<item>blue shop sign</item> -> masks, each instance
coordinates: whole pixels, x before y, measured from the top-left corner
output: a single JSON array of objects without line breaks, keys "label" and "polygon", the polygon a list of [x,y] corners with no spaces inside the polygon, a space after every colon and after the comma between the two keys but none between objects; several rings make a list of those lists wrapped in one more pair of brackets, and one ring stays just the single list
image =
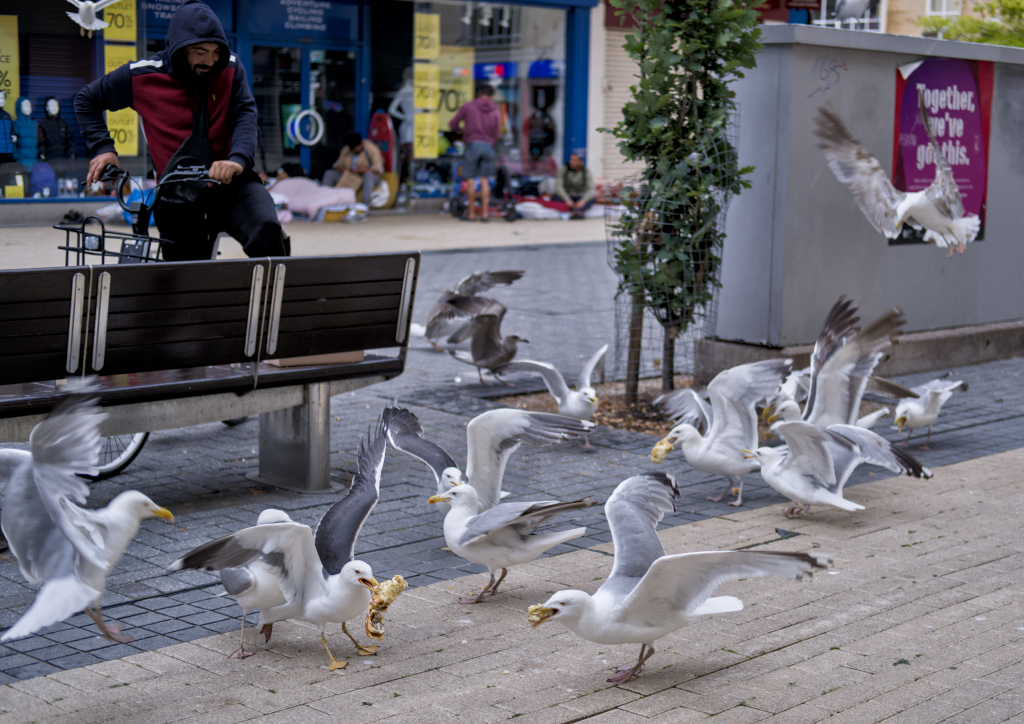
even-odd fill
[{"label": "blue shop sign", "polygon": [[565,65],[564,61],[548,60],[539,60],[531,62],[528,74],[528,78],[543,78],[556,79],[562,77]]},{"label": "blue shop sign", "polygon": [[474,65],[474,76],[475,80],[480,80],[499,81],[505,79],[513,79],[517,77],[518,73],[518,62],[506,62],[504,63],[478,63]]},{"label": "blue shop sign", "polygon": [[[184,4],[185,0],[142,0],[142,6],[146,20],[147,28],[166,28],[176,11]],[[231,0],[204,0],[218,17],[226,33],[230,34],[234,33],[234,14]]]},{"label": "blue shop sign", "polygon": [[358,41],[359,17],[359,6],[321,0],[254,0],[249,18],[250,32],[254,34],[305,37],[327,37],[333,40],[345,40]]}]

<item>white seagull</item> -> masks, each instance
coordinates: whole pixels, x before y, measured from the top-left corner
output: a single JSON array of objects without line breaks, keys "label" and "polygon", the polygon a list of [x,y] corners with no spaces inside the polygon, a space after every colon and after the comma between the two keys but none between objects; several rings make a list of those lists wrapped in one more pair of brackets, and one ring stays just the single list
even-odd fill
[{"label": "white seagull", "polygon": [[386,433],[382,423],[372,435],[361,439],[357,457],[357,470],[347,495],[329,509],[320,520],[315,532],[308,526],[293,521],[283,511],[269,510],[262,513],[257,525],[200,546],[169,566],[168,570],[195,569],[217,570],[234,569],[222,579],[229,593],[235,593],[243,609],[242,646],[231,658],[242,658],[251,654],[244,650],[245,615],[256,606],[260,609],[260,622],[268,642],[275,622],[292,619],[315,623],[321,631],[320,641],[329,656],[329,671],[343,668],[348,662],[335,660],[323,634],[328,623],[341,623],[343,632],[352,640],[360,656],[374,654],[378,647],[360,645],[348,631],[345,622],[367,612],[374,587],[378,585],[369,564],[354,558],[356,537],[379,499],[380,481],[386,450]]},{"label": "white seagull", "polygon": [[[437,496],[444,496],[454,485],[469,484],[477,491],[479,513],[493,507],[506,495],[501,489],[505,467],[510,456],[523,444],[540,447],[579,438],[595,426],[591,423],[558,415],[506,408],[488,411],[472,419],[466,429],[468,454],[465,474],[460,470],[451,456],[438,445],[422,437],[424,431],[414,414],[405,408],[390,407],[385,409],[383,418],[389,440],[394,448],[424,462],[433,472],[437,486]],[[447,515],[450,506],[442,502],[438,507]]]},{"label": "white seagull", "polygon": [[539,607],[532,607],[528,619],[534,627],[555,620],[585,639],[602,645],[641,644],[637,665],[619,667],[609,682],[621,684],[635,677],[654,652],[654,642],[706,615],[740,611],[744,603],[733,596],[710,597],[719,585],[731,581],[768,575],[797,579],[829,565],[830,557],[820,552],[718,551],[666,555],[655,529],[665,514],[675,509],[673,499],[678,493],[671,475],[648,473],[626,479],[619,484],[604,507],[614,542],[614,563],[610,577],[592,596],[580,590],[558,591]]},{"label": "white seagull", "polygon": [[890,239],[897,239],[905,222],[918,230],[925,229],[924,240],[947,250],[947,258],[952,257],[954,250],[962,254],[968,243],[974,241],[980,229],[980,218],[973,214],[965,214],[963,203],[950,166],[934,137],[923,100],[923,94],[919,94],[919,119],[924,125],[936,162],[935,179],[929,187],[919,192],[904,193],[895,189],[880,164],[850,132],[830,102],[818,108],[815,133],[820,140],[819,147],[824,150],[830,167],[838,179],[849,186],[861,210],[875,229]]},{"label": "white seagull", "polygon": [[100,447],[99,427],[105,415],[99,412],[94,399],[74,395],[34,428],[30,435],[30,450],[0,450],[0,463],[9,468],[2,512],[2,531],[24,577],[31,584],[43,584],[29,610],[0,638],[0,642],[21,638],[84,610],[109,641],[130,642],[117,625],[105,623],[99,611],[107,577],[139,530],[141,521],[155,516],[173,522],[173,515],[138,491],[126,491],[115,497],[107,507],[97,510],[82,509],[90,489],[75,473],[95,473]]},{"label": "white seagull", "polygon": [[[861,399],[874,369],[906,321],[899,308],[895,308],[878,317],[862,330],[856,326],[859,321],[851,301],[841,296],[827,316],[815,344],[811,357],[811,377],[806,406],[802,415],[802,420],[824,429],[836,424],[853,425],[869,428],[890,411],[887,407],[863,417],[859,416]],[[795,402],[782,403],[776,411],[776,415],[787,421],[801,420],[800,410]],[[876,378],[876,384],[886,384],[901,391],[906,388]]]},{"label": "white seagull", "polygon": [[[589,421],[598,408],[599,401],[591,381],[593,372],[607,351],[609,345],[605,344],[585,363],[578,377],[575,391],[569,389],[563,376],[553,364],[531,360],[523,360],[512,362],[502,372],[524,371],[541,375],[548,390],[558,403],[558,412],[563,415],[586,421]],[[587,435],[584,434],[584,448],[592,449]]]},{"label": "white seagull", "polygon": [[451,339],[474,321],[475,314],[453,305],[452,300],[463,297],[475,297],[496,286],[508,286],[523,276],[525,271],[505,270],[477,272],[461,280],[452,288],[443,292],[428,314],[427,322],[422,335],[438,351],[455,348],[465,342],[468,337],[457,340]]},{"label": "white seagull", "polygon": [[947,379],[952,373],[948,373],[942,377],[930,381],[922,385],[912,388],[912,391],[918,395],[918,399],[902,399],[897,406],[895,416],[895,426],[901,433],[904,428],[908,429],[907,439],[898,444],[904,446],[908,444],[910,436],[913,431],[924,427],[928,427],[928,436],[922,450],[929,450],[930,438],[932,426],[936,421],[942,406],[956,391],[968,391],[967,383],[959,380],[951,381]]},{"label": "white seagull", "polygon": [[109,23],[98,18],[96,14],[119,0],[98,0],[94,2],[90,0],[67,0],[79,10],[75,13],[66,11],[67,16],[79,25],[81,35],[85,35],[87,30],[90,39],[94,31],[98,31],[108,27]]},{"label": "white seagull", "polygon": [[[664,456],[660,451],[680,443],[687,462],[695,468],[709,474],[726,476],[730,484],[721,496],[707,498],[718,503],[735,485],[740,489],[737,499],[729,504],[736,507],[742,505],[743,476],[757,469],[757,465],[744,458],[742,450],[756,448],[758,439],[756,403],[773,398],[792,366],[791,359],[775,359],[740,365],[724,371],[717,375],[708,386],[711,402],[710,409],[695,392],[684,398],[690,400],[692,413],[685,416],[652,451],[652,460],[660,463]],[[704,436],[698,431],[699,426],[707,431]]]},{"label": "white seagull", "polygon": [[[448,503],[451,507],[444,520],[444,534],[447,545],[455,554],[468,561],[486,566],[490,574],[490,580],[474,597],[460,599],[460,604],[475,604],[496,593],[510,566],[531,562],[552,547],[585,535],[587,529],[582,527],[564,531],[533,534],[535,528],[565,512],[586,508],[599,503],[588,498],[569,502],[549,501],[502,503],[478,513],[479,503],[476,490],[470,485],[458,485],[451,488],[443,495],[430,496],[428,503]],[[500,570],[502,575],[496,579],[496,573]]]},{"label": "white seagull", "polygon": [[850,511],[863,510],[863,506],[843,498],[843,489],[850,476],[859,465],[866,463],[917,478],[931,478],[931,472],[908,454],[869,430],[853,425],[832,425],[826,430],[804,422],[778,423],[773,429],[783,438],[787,446],[759,448],[753,451],[744,451],[745,455],[759,463],[762,477],[772,488],[795,503],[784,512],[786,516],[796,515],[806,511],[813,504],[824,504]]}]

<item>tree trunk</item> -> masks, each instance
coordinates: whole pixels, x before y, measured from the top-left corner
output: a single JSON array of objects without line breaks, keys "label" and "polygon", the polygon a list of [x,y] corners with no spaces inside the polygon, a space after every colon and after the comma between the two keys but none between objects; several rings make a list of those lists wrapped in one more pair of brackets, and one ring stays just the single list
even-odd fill
[{"label": "tree trunk", "polygon": [[680,325],[667,325],[663,327],[662,375],[662,391],[667,392],[672,391],[674,387],[675,351],[675,341],[682,330]]},{"label": "tree trunk", "polygon": [[645,302],[643,293],[632,295],[632,306],[630,318],[626,376],[625,385],[625,402],[627,406],[635,406],[638,402],[638,388],[641,358],[641,351]]}]

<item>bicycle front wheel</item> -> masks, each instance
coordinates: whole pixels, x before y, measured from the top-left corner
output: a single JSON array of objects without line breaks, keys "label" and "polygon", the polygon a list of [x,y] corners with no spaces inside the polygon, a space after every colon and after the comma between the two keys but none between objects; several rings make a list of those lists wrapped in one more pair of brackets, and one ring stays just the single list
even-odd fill
[{"label": "bicycle front wheel", "polygon": [[148,439],[150,432],[142,432],[132,434],[107,436],[102,440],[97,474],[78,474],[83,478],[96,481],[107,479],[117,475],[123,471],[138,455]]}]

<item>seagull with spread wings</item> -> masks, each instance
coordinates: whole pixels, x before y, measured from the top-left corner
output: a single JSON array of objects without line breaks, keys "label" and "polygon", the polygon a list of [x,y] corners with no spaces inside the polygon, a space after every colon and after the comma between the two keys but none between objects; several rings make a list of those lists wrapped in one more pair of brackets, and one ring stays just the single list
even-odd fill
[{"label": "seagull with spread wings", "polygon": [[828,314],[816,341],[811,357],[810,383],[806,405],[802,415],[795,401],[781,402],[769,417],[770,422],[780,418],[788,422],[804,421],[823,429],[838,424],[869,428],[890,411],[885,407],[862,417],[860,413],[861,399],[870,382],[874,389],[901,396],[909,391],[897,384],[871,375],[886,350],[901,332],[900,328],[907,323],[900,308],[894,308],[875,319],[863,329],[858,327],[859,318],[851,300],[840,297]]},{"label": "seagull with spread wings", "polygon": [[99,458],[101,421],[105,418],[92,397],[74,394],[31,431],[28,450],[0,449],[0,469],[9,469],[2,507],[2,531],[24,577],[30,584],[43,584],[29,610],[0,637],[0,642],[22,638],[84,610],[108,640],[119,642],[131,641],[116,624],[104,622],[99,610],[108,575],[138,532],[142,520],[157,517],[173,522],[173,514],[136,490],[120,493],[104,508],[95,511],[83,508],[90,489],[75,473],[94,473]]},{"label": "seagull with spread wings", "polygon": [[200,569],[220,571],[226,590],[234,595],[243,609],[242,646],[231,658],[242,658],[251,654],[244,649],[245,615],[254,608],[260,608],[260,620],[266,640],[270,639],[273,623],[293,619],[317,624],[321,633],[320,641],[329,656],[329,669],[333,671],[346,666],[348,662],[336,660],[327,644],[324,631],[328,623],[342,623],[342,632],[351,639],[359,655],[372,655],[378,647],[360,645],[347,629],[345,622],[367,612],[373,588],[378,585],[370,565],[355,558],[355,542],[363,525],[378,502],[381,476],[386,452],[386,430],[382,421],[374,433],[361,439],[357,456],[357,470],[347,494],[324,514],[314,531],[308,526],[294,521],[283,511],[273,510],[263,511],[256,525],[198,547],[170,565],[169,570]]},{"label": "seagull with spread wings", "polygon": [[666,555],[655,528],[665,515],[675,510],[674,499],[679,493],[672,476],[660,473],[647,473],[622,480],[604,506],[613,537],[614,561],[610,577],[593,595],[577,590],[558,591],[540,606],[531,608],[528,618],[533,627],[555,620],[586,640],[604,645],[641,644],[637,664],[620,667],[609,682],[621,685],[636,676],[654,652],[654,642],[708,615],[740,611],[744,603],[733,596],[711,597],[717,587],[726,582],[769,575],[798,580],[831,564],[829,556],[820,552],[718,551]]},{"label": "seagull with spread wings", "polygon": [[761,448],[744,451],[745,456],[760,463],[762,477],[771,487],[795,503],[784,512],[787,517],[805,512],[813,504],[824,504],[850,511],[863,510],[863,506],[843,498],[843,488],[856,468],[864,462],[916,478],[931,478],[931,472],[910,455],[869,430],[857,426],[837,424],[824,429],[802,422],[778,423],[773,429],[785,440],[786,446]]},{"label": "seagull with spread wings", "polygon": [[906,446],[913,431],[924,427],[928,427],[928,435],[925,444],[920,449],[929,450],[930,438],[932,427],[936,421],[943,405],[956,391],[968,391],[968,384],[960,380],[952,381],[948,379],[952,373],[947,374],[911,389],[919,399],[902,399],[897,406],[895,416],[895,426],[901,432],[905,427],[908,431],[907,439],[897,444]]},{"label": "seagull with spread wings", "polygon": [[[652,461],[660,463],[679,441],[688,464],[708,474],[725,476],[730,483],[721,496],[707,498],[717,503],[735,486],[739,488],[738,498],[729,505],[742,506],[743,476],[757,469],[757,465],[744,458],[742,450],[756,448],[758,439],[756,403],[773,398],[792,367],[791,359],[775,359],[740,365],[719,373],[708,386],[711,402],[710,407],[695,393],[686,396],[688,411],[680,415],[680,421],[652,451]],[[703,437],[698,429],[706,430]]]},{"label": "seagull with spread wings", "polygon": [[[434,474],[438,496],[444,496],[456,485],[469,484],[477,491],[479,513],[497,505],[506,494],[501,489],[506,464],[511,455],[523,444],[539,447],[580,438],[594,427],[592,423],[558,415],[507,408],[488,411],[471,420],[466,429],[468,455],[466,473],[460,470],[454,460],[444,449],[424,437],[422,425],[413,413],[404,408],[387,407],[383,416],[389,440],[394,448],[424,462]],[[443,514],[448,514],[449,506],[442,501],[437,505]]]},{"label": "seagull with spread wings", "polygon": [[473,312],[459,308],[451,303],[453,299],[462,297],[473,298],[496,286],[508,286],[522,277],[525,272],[512,270],[477,272],[468,276],[443,293],[428,314],[423,336],[439,351],[462,343],[452,341],[452,337],[472,323],[474,316]]},{"label": "seagull with spread wings", "polygon": [[450,300],[450,304],[472,315],[472,321],[450,337],[449,341],[456,344],[470,339],[470,351],[449,349],[448,353],[454,358],[477,367],[480,384],[486,384],[482,377],[482,370],[487,369],[500,382],[507,386],[512,386],[499,377],[506,372],[508,363],[516,357],[518,342],[528,343],[528,340],[517,335],[502,336],[500,327],[507,310],[505,306],[496,300],[485,297],[461,297]]},{"label": "seagull with spread wings", "polygon": [[928,188],[917,192],[901,192],[894,187],[880,164],[849,131],[835,107],[829,102],[817,109],[815,134],[837,179],[849,186],[861,210],[875,229],[890,239],[897,239],[905,222],[918,230],[925,229],[924,240],[947,250],[947,258],[952,257],[954,250],[962,254],[968,243],[974,241],[980,229],[980,218],[974,214],[966,214],[960,193],[951,169],[934,136],[922,95],[919,94],[919,119],[924,125],[930,147],[936,160],[935,180]]},{"label": "seagull with spread wings", "polygon": [[108,6],[114,4],[117,0],[76,0],[68,0],[79,12],[66,12],[67,16],[80,26],[80,34],[85,36],[87,31],[90,39],[94,31],[98,31],[108,27],[109,23],[98,18],[97,14]]},{"label": "seagull with spread wings", "polygon": [[[502,372],[526,371],[541,375],[548,390],[557,402],[559,414],[588,422],[597,410],[599,402],[591,381],[594,370],[603,358],[609,347],[606,343],[588,360],[581,371],[576,384],[576,390],[570,390],[564,378],[555,366],[549,363],[531,360],[523,360],[512,362]],[[592,449],[587,435],[584,434],[584,449]]]}]

